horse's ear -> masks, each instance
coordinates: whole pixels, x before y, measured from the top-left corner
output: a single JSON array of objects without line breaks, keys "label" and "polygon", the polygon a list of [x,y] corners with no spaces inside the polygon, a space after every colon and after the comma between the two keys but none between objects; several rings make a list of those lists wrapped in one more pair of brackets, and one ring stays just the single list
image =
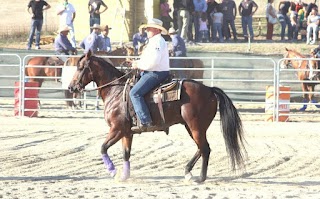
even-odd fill
[{"label": "horse's ear", "polygon": [[290,50],[285,47],[286,51],[288,51]]},{"label": "horse's ear", "polygon": [[92,55],[92,51],[90,49],[86,54],[86,59],[89,59]]}]

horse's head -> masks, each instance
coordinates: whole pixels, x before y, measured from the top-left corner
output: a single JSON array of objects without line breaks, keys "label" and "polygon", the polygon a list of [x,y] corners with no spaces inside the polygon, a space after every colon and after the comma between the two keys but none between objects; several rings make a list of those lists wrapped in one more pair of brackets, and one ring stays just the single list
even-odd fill
[{"label": "horse's head", "polygon": [[70,92],[82,92],[86,85],[90,83],[92,81],[94,81],[93,73],[91,65],[91,60],[92,54],[90,50],[88,53],[82,56],[79,60],[77,64],[77,70],[74,75],[70,83],[68,88]]},{"label": "horse's head", "polygon": [[285,58],[282,62],[280,66],[281,68],[285,68],[286,69],[292,67],[292,65],[291,60],[289,60],[291,52],[291,50],[290,50],[286,48],[285,47],[286,51],[283,57]]}]

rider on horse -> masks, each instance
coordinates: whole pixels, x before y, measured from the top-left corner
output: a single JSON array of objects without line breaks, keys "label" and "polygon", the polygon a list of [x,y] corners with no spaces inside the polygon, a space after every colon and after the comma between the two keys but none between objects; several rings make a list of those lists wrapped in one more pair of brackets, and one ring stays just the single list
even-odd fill
[{"label": "rider on horse", "polygon": [[157,128],[153,124],[149,109],[145,101],[144,97],[147,93],[153,89],[166,79],[169,75],[169,59],[168,48],[166,43],[161,34],[166,35],[168,31],[161,25],[163,24],[161,20],[152,18],[154,19],[149,19],[147,24],[141,26],[141,28],[146,28],[146,30],[149,41],[145,49],[140,56],[140,60],[132,61],[132,68],[142,70],[141,77],[137,83],[133,87],[130,92],[130,97],[135,111],[140,122],[140,125],[137,121],[137,126],[132,127],[131,130],[137,132],[153,131]]}]

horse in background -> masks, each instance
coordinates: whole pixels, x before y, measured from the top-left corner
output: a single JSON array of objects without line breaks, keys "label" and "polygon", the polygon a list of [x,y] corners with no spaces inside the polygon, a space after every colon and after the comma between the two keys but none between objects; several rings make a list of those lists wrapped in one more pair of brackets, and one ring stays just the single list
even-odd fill
[{"label": "horse in background", "polygon": [[[41,87],[43,82],[44,82],[44,78],[36,78],[39,77],[56,77],[55,81],[58,82],[61,76],[62,72],[62,68],[59,67],[55,68],[50,68],[44,66],[63,66],[64,62],[60,59],[57,57],[33,57],[28,60],[26,64],[28,67],[25,67],[25,76],[28,76],[27,80],[31,82],[37,82],[39,83],[39,87]],[[29,67],[30,66],[38,66],[36,67]]]},{"label": "horse in background", "polygon": [[[208,87],[196,81],[188,79],[180,82],[179,89],[179,100],[169,101],[164,102],[150,103],[150,111],[153,121],[159,130],[166,129],[175,124],[183,124],[188,132],[189,136],[193,139],[197,146],[196,152],[185,167],[185,177],[188,181],[192,179],[191,171],[201,157],[202,158],[200,178],[195,181],[200,182],[206,181],[209,158],[211,149],[207,140],[207,130],[215,117],[219,107],[220,119],[223,136],[226,146],[226,150],[230,158],[232,169],[243,168],[246,152],[244,145],[244,138],[241,119],[236,108],[229,97],[220,89],[216,87]],[[92,56],[90,51],[80,58],[73,79],[70,83],[69,88],[71,92],[82,92],[86,85],[93,81],[97,84],[101,96],[104,103],[104,117],[106,122],[110,128],[106,138],[101,147],[102,159],[105,166],[109,174],[114,177],[117,171],[108,153],[109,148],[122,139],[123,168],[121,180],[127,180],[130,176],[130,158],[134,132],[131,131],[134,115],[129,113],[128,105],[123,96],[127,96],[124,88],[128,88],[127,83],[128,77],[130,73],[125,74],[101,58]],[[161,103],[165,119],[163,120],[157,103]]]},{"label": "horse in background", "polygon": [[[281,68],[287,68],[291,67],[298,70],[297,72],[297,76],[299,80],[304,81],[310,80],[310,76],[315,78],[311,80],[320,80],[320,73],[316,71],[316,75],[314,75],[310,74],[310,68],[316,69],[317,67],[317,61],[315,60],[299,60],[294,58],[305,58],[307,57],[294,50],[292,50],[285,48],[286,49],[286,53],[284,54],[284,58],[289,58],[285,60],[281,63]],[[315,88],[316,85],[320,83],[320,82],[302,82],[301,87],[302,85],[303,97],[303,103],[307,103],[308,102],[313,103],[317,103],[317,102],[314,98],[314,94],[311,92],[314,92]],[[301,108],[300,107],[300,111],[304,111],[308,108],[306,104]],[[320,108],[320,105],[314,105],[318,108]],[[306,69],[304,70],[299,70],[301,69]]]}]

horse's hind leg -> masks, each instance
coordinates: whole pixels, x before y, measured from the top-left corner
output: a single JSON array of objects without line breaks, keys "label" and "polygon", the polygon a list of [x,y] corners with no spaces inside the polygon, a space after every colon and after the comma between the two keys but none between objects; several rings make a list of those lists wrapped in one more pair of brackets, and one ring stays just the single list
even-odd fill
[{"label": "horse's hind leg", "polygon": [[130,176],[130,161],[129,161],[131,154],[131,149],[133,136],[132,135],[128,137],[124,137],[122,138],[123,156],[124,161],[123,166],[123,170],[121,180],[123,181],[127,180]]},{"label": "horse's hind leg", "polygon": [[197,151],[193,157],[188,163],[186,166],[185,171],[185,179],[190,180],[192,176],[191,171],[196,163],[201,156],[202,158],[202,162],[200,178],[196,181],[201,182],[202,182],[206,180],[207,176],[207,171],[210,153],[211,150],[207,141],[206,137],[206,133],[202,134],[200,130],[190,130],[188,126],[186,126],[186,130],[187,129],[189,134],[193,139],[197,145],[198,146],[198,150]]}]

